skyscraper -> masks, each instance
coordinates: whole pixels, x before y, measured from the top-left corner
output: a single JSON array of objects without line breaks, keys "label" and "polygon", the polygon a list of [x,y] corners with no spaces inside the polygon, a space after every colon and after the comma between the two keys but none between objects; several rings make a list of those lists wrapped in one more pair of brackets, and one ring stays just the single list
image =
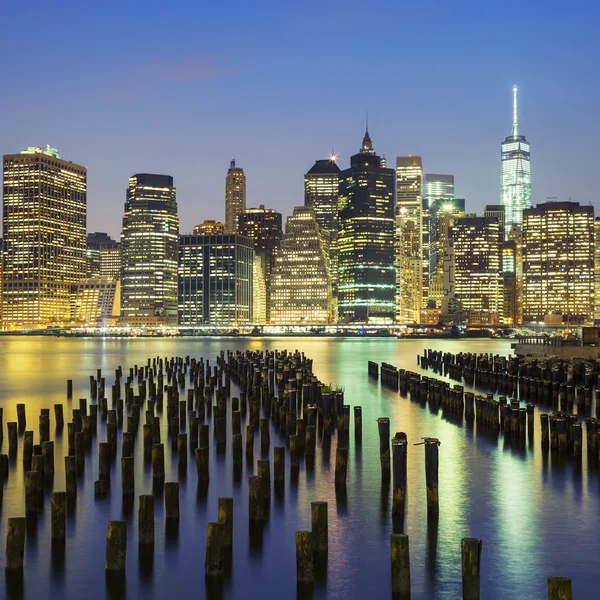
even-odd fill
[{"label": "skyscraper", "polygon": [[[420,311],[423,306],[427,294],[429,275],[429,257],[423,246],[424,223],[423,214],[424,203],[423,194],[423,171],[421,156],[403,156],[396,159],[396,293],[399,312],[396,317],[402,322],[416,323],[420,322]],[[408,285],[418,285],[418,289],[409,288]],[[409,274],[402,271],[408,268],[412,271]]]},{"label": "skyscraper", "polygon": [[204,220],[204,222],[200,224],[195,225],[193,229],[194,235],[221,235],[225,233],[225,226],[223,223],[212,220]]},{"label": "skyscraper", "polygon": [[594,318],[595,322],[600,322],[600,217],[596,217],[594,223],[594,258],[595,280],[594,311]]},{"label": "skyscraper", "polygon": [[523,211],[531,207],[531,182],[530,159],[530,146],[526,138],[518,133],[517,92],[518,88],[515,84],[513,88],[513,121],[512,134],[506,137],[501,147],[502,168],[501,181],[501,203],[505,209],[505,237],[507,237],[511,227],[515,225],[521,226],[523,219]]},{"label": "skyscraper", "polygon": [[375,154],[369,134],[367,129],[359,153],[351,157],[351,167],[340,173],[339,202],[338,263],[338,312],[340,320],[347,322],[376,323],[391,323],[395,315],[395,297],[394,250],[395,234],[394,211],[394,170],[385,168],[380,157]]},{"label": "skyscraper", "polygon": [[122,261],[121,286],[122,321],[132,324],[177,324],[177,278],[179,223],[175,190],[172,176],[151,174],[136,174],[129,179],[121,239]]},{"label": "skyscraper", "polygon": [[317,160],[313,166],[304,176],[305,206],[312,208],[315,212],[319,229],[325,243],[330,262],[333,294],[334,301],[337,301],[338,259],[337,239],[338,235],[338,208],[339,178],[340,170],[335,161],[335,155],[329,159],[323,160]]},{"label": "skyscraper", "polygon": [[253,273],[254,253],[251,239],[240,235],[216,234],[214,235],[184,235],[180,237],[179,251],[178,300],[178,316],[180,325],[196,325],[237,326],[252,323],[253,295]]},{"label": "skyscraper", "polygon": [[468,322],[472,324],[492,324],[499,323],[503,314],[502,263],[503,237],[498,218],[492,217],[462,217],[455,219],[452,228],[452,243],[454,254],[454,282],[455,296]]},{"label": "skyscraper", "polygon": [[581,206],[576,202],[546,202],[523,212],[523,322],[544,322],[547,315],[563,315],[559,321],[568,324],[580,324],[593,320],[594,310],[594,208],[590,206]]},{"label": "skyscraper", "polygon": [[237,233],[238,218],[239,214],[246,210],[246,178],[242,168],[236,167],[235,159],[231,161],[226,177],[225,195],[226,199],[226,218],[225,229],[227,233],[233,234]]},{"label": "skyscraper", "polygon": [[60,323],[71,319],[71,286],[86,276],[86,206],[87,168],[62,159],[56,149],[31,147],[18,154],[5,155],[3,161],[3,243],[2,318],[4,327],[33,326]]},{"label": "skyscraper", "polygon": [[295,207],[292,216],[288,217],[286,226],[272,276],[271,307],[271,324],[326,324],[334,322],[334,305],[332,300],[331,270],[324,236],[320,232],[315,212],[311,207]]},{"label": "skyscraper", "polygon": [[87,278],[108,277],[119,278],[121,266],[120,253],[120,244],[104,232],[96,232],[87,234]]},{"label": "skyscraper", "polygon": [[269,324],[271,297],[271,277],[282,236],[282,214],[272,209],[268,209],[261,205],[260,207],[248,209],[239,215],[238,230],[240,234],[250,238],[253,242],[255,253],[261,260],[262,272],[264,276],[266,293],[266,320]]},{"label": "skyscraper", "polygon": [[454,183],[454,175],[438,174],[431,174],[429,173],[425,175],[425,195],[427,208],[431,207],[432,203],[436,201],[443,203],[446,201],[450,201],[455,198]]}]

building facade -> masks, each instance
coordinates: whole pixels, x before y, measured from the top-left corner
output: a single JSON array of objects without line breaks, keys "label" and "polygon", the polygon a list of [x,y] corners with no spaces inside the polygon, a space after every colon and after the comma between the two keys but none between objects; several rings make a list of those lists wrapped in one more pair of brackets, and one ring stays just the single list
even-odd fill
[{"label": "building facade", "polygon": [[238,221],[239,215],[246,210],[246,178],[243,169],[236,166],[235,159],[231,161],[229,169],[226,176],[225,198],[226,202],[226,218],[225,227],[226,233],[233,234],[237,233]]},{"label": "building facade", "polygon": [[367,130],[359,153],[351,157],[351,167],[340,173],[338,251],[338,318],[344,322],[379,323],[392,323],[395,316],[395,259],[394,170],[383,167],[381,158],[375,154],[370,137]]},{"label": "building facade", "polygon": [[120,243],[114,240],[107,234],[103,232],[96,232],[87,234],[87,263],[86,276],[90,278],[105,277],[116,278],[120,277],[121,264]]},{"label": "building facade", "polygon": [[338,202],[340,170],[335,161],[335,157],[333,156],[328,160],[317,160],[313,166],[304,176],[305,206],[314,209],[320,232],[325,242],[331,268],[333,295],[334,301],[337,301],[338,257],[337,239],[338,235]]},{"label": "building facade", "polygon": [[594,223],[594,261],[595,283],[594,306],[594,320],[600,322],[600,217],[596,217]]},{"label": "building facade", "polygon": [[[423,193],[423,171],[422,158],[418,156],[401,156],[396,158],[396,217],[402,216],[403,223],[413,220],[421,263],[418,279],[422,282],[421,293],[421,307],[426,307],[429,284],[429,213],[426,205],[427,201]],[[405,261],[399,255],[396,259],[398,264]],[[397,249],[402,249],[402,245],[397,245]]]},{"label": "building facade", "polygon": [[151,174],[136,174],[129,179],[121,239],[122,260],[121,281],[121,302],[122,322],[135,325],[177,324],[177,274],[179,223],[175,189],[172,176]]},{"label": "building facade", "polygon": [[548,315],[562,315],[562,322],[566,325],[576,325],[593,321],[594,311],[594,289],[595,285],[594,264],[595,259],[594,236],[594,210],[592,206],[582,206],[576,202],[547,202],[523,212],[523,322],[543,322],[549,320]]},{"label": "building facade", "polygon": [[523,211],[531,207],[531,180],[530,157],[530,146],[525,136],[519,134],[518,129],[517,96],[517,86],[513,87],[513,121],[512,134],[506,137],[501,146],[501,159],[502,163],[501,178],[501,203],[505,209],[505,237],[507,237],[512,226],[521,226],[523,221]]},{"label": "building facade", "polygon": [[83,280],[74,286],[72,301],[72,320],[91,326],[102,326],[115,323],[120,315],[120,283],[118,279],[110,277],[93,277]]},{"label": "building facade", "polygon": [[2,320],[4,328],[58,324],[69,321],[71,316],[71,287],[86,276],[86,245],[87,169],[74,163],[61,159],[58,150],[51,148],[30,147],[19,154],[5,155],[3,159],[3,237]]},{"label": "building facade", "polygon": [[252,240],[244,236],[225,234],[204,236],[186,235],[180,236],[179,251],[178,297],[178,317],[180,325],[201,326],[205,325],[234,327],[253,323],[253,279],[254,253]]},{"label": "building facade", "polygon": [[335,322],[335,310],[332,294],[331,271],[327,244],[325,238],[321,233],[314,210],[307,207],[296,207],[286,223],[286,231],[283,236],[272,277],[271,308],[271,324],[280,325],[303,324],[329,324]]},{"label": "building facade", "polygon": [[206,220],[201,224],[195,225],[193,229],[194,235],[221,235],[225,233],[225,224],[214,220]]},{"label": "building facade", "polygon": [[282,238],[282,214],[272,209],[265,208],[263,204],[259,207],[248,209],[239,215],[238,229],[240,234],[252,239],[255,253],[260,258],[266,293],[266,322],[270,323],[271,289],[272,274]]},{"label": "building facade", "polygon": [[425,195],[427,208],[431,207],[432,203],[436,201],[440,202],[442,204],[448,201],[452,201],[455,197],[454,180],[454,175],[442,174],[429,174],[425,174]]},{"label": "building facade", "polygon": [[454,219],[451,232],[454,260],[454,285],[455,297],[464,316],[464,320],[471,324],[499,324],[503,314],[502,262],[503,236],[498,218],[491,217],[461,217]]}]

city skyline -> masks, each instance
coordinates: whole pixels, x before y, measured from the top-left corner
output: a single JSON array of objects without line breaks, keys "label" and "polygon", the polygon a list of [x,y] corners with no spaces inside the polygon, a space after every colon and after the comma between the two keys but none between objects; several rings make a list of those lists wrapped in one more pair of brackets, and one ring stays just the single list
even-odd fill
[{"label": "city skyline", "polygon": [[[367,108],[379,152],[390,158],[408,154],[423,155],[425,173],[454,173],[457,194],[478,212],[487,204],[498,203],[500,174],[499,143],[511,130],[511,85],[520,85],[520,122],[534,148],[533,205],[551,197],[596,203],[593,181],[595,140],[600,134],[600,124],[593,111],[600,98],[600,84],[583,73],[592,72],[599,42],[592,31],[593,19],[573,10],[555,20],[528,5],[519,8],[519,30],[527,35],[527,55],[516,45],[500,44],[514,17],[508,7],[469,3],[459,6],[410,6],[404,18],[415,24],[399,43],[392,31],[402,8],[384,2],[366,14],[354,1],[332,5],[330,16],[315,23],[308,6],[286,6],[265,2],[254,8],[236,5],[233,18],[226,7],[165,6],[137,12],[135,5],[120,6],[116,15],[104,6],[81,11],[69,0],[50,16],[13,4],[5,8],[6,21],[12,23],[0,43],[5,56],[20,48],[14,59],[2,63],[0,73],[8,90],[19,82],[19,94],[6,94],[0,101],[3,116],[3,155],[31,145],[59,147],[65,156],[89,168],[89,221],[91,228],[117,236],[127,178],[137,172],[169,173],[177,183],[181,222],[221,219],[222,174],[234,156],[248,176],[248,206],[272,206],[287,216],[302,202],[304,171],[334,148],[343,167],[350,162]],[[52,30],[52,48],[64,65],[59,73],[44,72],[26,78],[40,51],[22,40],[46,39]],[[386,72],[396,72],[399,58],[418,42],[419,52],[413,57],[410,89],[403,78],[387,77],[385,91],[377,87]],[[364,31],[378,31],[376,62],[346,41]],[[339,99],[339,77],[352,82],[349,75],[359,69],[363,76],[360,83],[348,83],[350,93]],[[338,77],[333,78],[316,67],[325,52],[331,55]],[[308,44],[310,34],[327,34],[327,44]],[[133,37],[126,27],[134,17],[138,29]],[[562,152],[563,147],[578,147],[577,157]],[[318,95],[304,88],[308,79]],[[164,30],[165,21],[178,26]]]}]

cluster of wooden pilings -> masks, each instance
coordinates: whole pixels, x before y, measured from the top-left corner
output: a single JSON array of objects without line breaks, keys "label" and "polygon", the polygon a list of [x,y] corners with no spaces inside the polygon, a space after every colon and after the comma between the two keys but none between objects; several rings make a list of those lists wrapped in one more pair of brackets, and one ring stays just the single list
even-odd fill
[{"label": "cluster of wooden pilings", "polygon": [[[149,358],[146,364],[133,366],[127,372],[117,367],[111,384],[99,369],[89,379],[90,403],[85,397],[78,401],[67,424],[68,454],[64,457],[66,490],[51,492],[52,539],[65,541],[67,506],[76,501],[79,479],[88,465],[92,444],[98,444],[98,462],[94,493],[97,498],[105,497],[112,487],[111,472],[120,457],[122,500],[131,506],[135,495],[134,453],[136,445],[142,445],[144,461],[151,464],[153,494],[139,495],[138,534],[140,556],[154,545],[154,505],[157,494],[164,497],[166,525],[177,525],[180,515],[179,482],[165,480],[165,458],[169,445],[181,471],[186,468],[189,454],[195,458],[199,489],[209,489],[210,427],[217,454],[231,444],[234,476],[240,476],[244,451],[248,463],[254,464],[255,435],[259,437],[260,455],[256,461],[256,474],[248,478],[249,522],[260,525],[268,517],[272,482],[275,492],[285,485],[287,459],[291,481],[297,480],[301,461],[313,469],[318,446],[326,448],[335,434],[337,438],[335,486],[343,489],[347,480],[350,419],[350,406],[344,403],[344,391],[327,388],[312,372],[312,361],[301,352],[221,352],[214,366],[207,360],[188,357]],[[44,510],[44,489],[55,468],[49,409],[42,409],[39,419],[39,444],[34,444],[34,431],[27,428],[24,403],[16,405],[17,421],[7,423],[8,453],[0,455],[0,479],[9,477],[9,457],[16,457],[20,435],[25,476],[25,516],[8,519],[6,564],[7,573],[23,570],[26,519],[37,518]],[[328,503],[312,502],[312,531],[296,533],[298,583],[306,584],[312,582],[315,561],[328,552]],[[218,522],[207,525],[205,573],[208,578],[220,577],[232,545],[233,499],[219,498]],[[108,521],[105,564],[106,573],[121,573],[125,569],[127,550],[127,521]],[[355,443],[362,441],[362,409],[354,406]],[[63,404],[54,405],[55,432],[62,432],[65,422]],[[273,446],[271,467],[271,425],[285,443]],[[99,420],[103,421],[107,439],[98,440]],[[67,397],[71,403],[74,380],[67,380]],[[240,395],[231,397],[231,382],[238,386]],[[3,411],[0,407],[0,443],[3,438]],[[243,419],[249,423],[242,433]],[[167,439],[160,438],[166,429]]]},{"label": "cluster of wooden pilings", "polygon": [[579,416],[590,416],[593,398],[596,399],[595,417],[600,419],[600,366],[594,361],[586,361],[578,359],[565,360],[554,357],[542,359],[526,359],[520,356],[506,357],[491,354],[447,353],[426,349],[422,355],[417,356],[417,361],[420,367],[481,390],[516,398],[528,403],[549,405],[561,411],[572,413],[576,406]]}]

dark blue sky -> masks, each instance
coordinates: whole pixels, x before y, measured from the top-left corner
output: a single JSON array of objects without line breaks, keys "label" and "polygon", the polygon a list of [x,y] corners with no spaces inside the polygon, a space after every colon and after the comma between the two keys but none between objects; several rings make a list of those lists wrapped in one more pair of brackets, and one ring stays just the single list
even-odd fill
[{"label": "dark blue sky", "polygon": [[422,154],[426,172],[455,173],[457,195],[466,198],[468,210],[479,212],[485,204],[499,202],[500,144],[511,128],[511,84],[520,85],[520,128],[532,145],[533,203],[552,197],[597,203],[600,84],[599,75],[600,43],[597,28],[600,10],[595,2],[517,1],[359,2],[355,1],[253,2],[158,1],[49,2],[1,2],[0,70],[1,152],[12,153],[34,144],[58,146],[63,157],[89,167],[88,229],[119,235],[128,176],[139,171],[173,174],[177,188],[182,232],[206,218],[224,219],[224,179],[231,157],[247,172],[249,206],[266,205],[289,215],[293,206],[303,203],[303,173],[335,146],[342,169],[359,147],[364,130],[365,109],[369,110],[369,128],[376,152],[386,155],[391,167],[397,154]]}]

